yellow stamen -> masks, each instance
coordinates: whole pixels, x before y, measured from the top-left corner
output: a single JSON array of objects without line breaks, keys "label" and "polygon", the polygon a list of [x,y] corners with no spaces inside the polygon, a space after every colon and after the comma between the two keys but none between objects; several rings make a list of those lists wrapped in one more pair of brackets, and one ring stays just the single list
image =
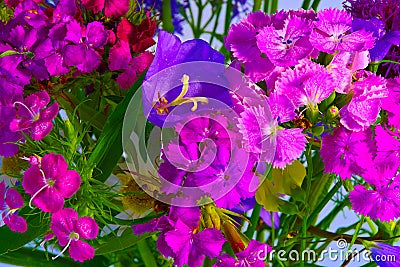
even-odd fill
[{"label": "yellow stamen", "polygon": [[162,115],[170,113],[169,112],[168,108],[170,107],[179,105],[187,103],[193,103],[193,108],[192,106],[191,111],[196,111],[198,107],[198,102],[200,102],[206,104],[208,103],[208,99],[204,97],[191,97],[187,98],[183,97],[187,94],[189,87],[189,76],[185,74],[184,74],[181,80],[183,84],[181,93],[173,100],[169,104],[165,97],[161,97],[159,93],[158,99],[159,97],[158,103],[153,103],[153,106],[156,110],[159,115]]}]

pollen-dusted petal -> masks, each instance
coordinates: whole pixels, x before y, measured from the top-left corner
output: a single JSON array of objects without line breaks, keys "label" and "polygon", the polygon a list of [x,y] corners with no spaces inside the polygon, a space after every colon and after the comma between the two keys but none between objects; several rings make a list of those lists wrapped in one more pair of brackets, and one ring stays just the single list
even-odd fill
[{"label": "pollen-dusted petal", "polygon": [[75,226],[78,219],[78,213],[74,210],[71,208],[66,208],[52,214],[51,219],[50,227],[52,231],[53,231],[57,238],[60,246],[64,246],[68,243],[70,234],[75,231]]},{"label": "pollen-dusted petal", "polygon": [[45,185],[45,178],[40,170],[38,166],[31,166],[31,167],[27,169],[24,173],[22,183],[22,185],[26,193],[33,195],[34,194]]},{"label": "pollen-dusted petal", "polygon": [[46,178],[54,179],[55,178],[62,178],[65,174],[67,170],[68,166],[68,165],[63,156],[59,154],[50,153],[43,156],[41,163],[41,166],[46,176]]},{"label": "pollen-dusted petal", "polygon": [[16,118],[12,120],[9,126],[10,130],[13,132],[21,131],[26,130],[32,127],[32,123],[33,124],[31,120],[26,118]]},{"label": "pollen-dusted petal", "polygon": [[81,40],[82,36],[82,32],[81,25],[75,20],[71,20],[67,25],[67,33],[65,37],[65,40],[78,44]]},{"label": "pollen-dusted petal", "polygon": [[218,230],[209,228],[202,231],[194,236],[194,245],[197,249],[195,250],[198,250],[207,256],[211,258],[213,258],[219,255],[222,250],[222,246],[226,241],[222,233]]},{"label": "pollen-dusted petal", "polygon": [[371,152],[375,151],[375,145],[372,138],[372,133],[370,129],[358,132],[353,132],[343,127],[339,127],[334,130],[332,134],[324,136],[322,140],[322,146],[320,150],[320,153],[324,166],[326,172],[335,173],[343,179],[349,178],[354,174],[358,174],[362,172],[372,164],[372,160],[373,156]]},{"label": "pollen-dusted petal", "polygon": [[104,11],[106,16],[109,17],[119,18],[127,13],[129,9],[129,0],[105,0],[105,11]]},{"label": "pollen-dusted petal", "polygon": [[72,259],[76,261],[83,262],[87,260],[89,260],[93,258],[95,254],[95,252],[94,248],[87,243],[80,240],[72,241],[68,251]]},{"label": "pollen-dusted petal", "polygon": [[302,132],[303,129],[297,128],[292,129],[285,129],[277,130],[276,137],[276,152],[275,157],[273,162],[273,166],[279,168],[284,168],[288,164],[290,164],[301,155],[305,148],[306,142],[307,142],[305,136]]},{"label": "pollen-dusted petal", "polygon": [[106,45],[108,39],[108,35],[102,23],[98,21],[93,21],[88,24],[86,30],[86,43],[90,46],[96,49],[96,48],[100,48]]},{"label": "pollen-dusted petal", "polygon": [[50,121],[54,119],[57,115],[59,111],[59,106],[57,102],[54,103],[43,110],[41,111],[39,121]]},{"label": "pollen-dusted petal", "polygon": [[30,135],[32,138],[35,141],[43,139],[45,137],[52,131],[53,127],[53,123],[51,122],[40,122],[38,123],[33,123],[32,127],[30,130]]},{"label": "pollen-dusted petal", "polygon": [[47,212],[56,212],[62,209],[64,205],[64,199],[57,190],[53,187],[48,187],[44,189],[34,197],[32,203],[39,207],[42,211]]},{"label": "pollen-dusted petal", "polygon": [[78,219],[76,223],[76,228],[78,232],[80,238],[87,239],[93,239],[97,237],[99,230],[99,228],[96,222],[93,218],[84,216]]},{"label": "pollen-dusted petal", "polygon": [[271,61],[278,66],[286,67],[295,65],[302,59],[308,56],[311,52],[313,48],[308,40],[311,30],[311,22],[305,19],[302,19],[298,17],[291,17],[285,21],[285,27],[281,30],[276,30],[273,26],[263,28],[258,36],[257,34],[257,44],[259,49],[268,56]]},{"label": "pollen-dusted petal", "polygon": [[57,179],[55,179],[55,183],[54,186],[57,190],[59,194],[60,194],[65,198],[69,198],[73,196],[78,190],[80,187],[81,182],[81,178],[78,172],[74,170],[67,170],[65,174]]},{"label": "pollen-dusted petal", "polygon": [[6,196],[5,201],[9,208],[11,209],[15,209],[20,208],[24,206],[24,201],[21,195],[17,190],[13,188],[9,188],[6,193]]},{"label": "pollen-dusted petal", "polygon": [[225,41],[225,46],[231,51],[235,57],[243,62],[248,62],[252,61],[260,55],[260,51],[257,46],[256,31],[253,25],[246,23],[241,23],[234,25],[232,25],[229,31]]},{"label": "pollen-dusted petal", "polygon": [[400,207],[398,204],[400,201],[400,192],[398,182],[394,181],[390,186],[382,186],[376,190],[367,190],[364,186],[358,185],[355,186],[353,191],[351,191],[349,197],[352,204],[353,209],[360,214],[371,217],[373,219],[379,219],[383,221],[390,221],[400,217]]},{"label": "pollen-dusted petal", "polygon": [[114,46],[110,48],[109,57],[109,69],[113,71],[118,70],[125,69],[127,68],[129,63],[132,58],[130,50],[130,47],[128,42],[123,40],[119,40]]},{"label": "pollen-dusted petal", "polygon": [[11,231],[16,232],[22,233],[26,232],[28,227],[27,224],[26,220],[24,218],[20,216],[15,214],[12,214],[4,218],[4,223],[9,227]]}]

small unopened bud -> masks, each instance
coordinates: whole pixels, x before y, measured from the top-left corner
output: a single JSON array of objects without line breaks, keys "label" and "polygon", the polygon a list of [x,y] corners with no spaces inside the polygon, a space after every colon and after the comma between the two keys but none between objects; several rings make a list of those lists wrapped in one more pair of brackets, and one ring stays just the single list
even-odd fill
[{"label": "small unopened bud", "polygon": [[327,111],[326,113],[326,117],[328,121],[333,121],[339,114],[339,109],[335,106],[330,106]]}]

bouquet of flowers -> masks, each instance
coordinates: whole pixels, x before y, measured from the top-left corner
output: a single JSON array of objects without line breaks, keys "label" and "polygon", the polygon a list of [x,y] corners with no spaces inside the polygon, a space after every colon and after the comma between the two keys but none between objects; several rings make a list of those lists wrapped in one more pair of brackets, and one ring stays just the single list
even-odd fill
[{"label": "bouquet of flowers", "polygon": [[[353,261],[368,266],[400,266],[400,248],[395,244],[400,238],[400,130],[400,10],[396,0],[348,0],[339,8],[318,9],[319,1],[304,1],[301,10],[278,10],[278,1],[202,1],[58,0],[5,0],[0,6],[0,142],[1,169],[0,188],[0,262],[23,266],[215,266],[315,266],[327,260],[335,261],[334,266],[346,266]],[[182,42],[179,36],[191,28],[194,38]],[[337,243],[336,257],[332,259],[330,243]],[[355,217],[351,222],[339,218],[342,213]]]}]

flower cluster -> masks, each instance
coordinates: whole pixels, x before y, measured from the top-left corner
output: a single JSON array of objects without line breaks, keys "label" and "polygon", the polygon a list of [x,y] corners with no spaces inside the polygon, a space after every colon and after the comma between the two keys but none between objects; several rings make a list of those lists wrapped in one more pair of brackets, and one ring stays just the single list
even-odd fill
[{"label": "flower cluster", "polygon": [[[103,21],[96,20],[85,23],[82,16],[82,10],[75,0],[60,0],[54,8],[40,5],[31,0],[7,1],[8,6],[15,8],[13,18],[5,24],[1,24],[0,31],[1,38],[0,43],[0,112],[1,116],[0,129],[0,155],[8,157],[14,155],[19,151],[16,142],[23,142],[25,138],[24,133],[29,135],[34,140],[41,140],[49,134],[53,127],[52,120],[57,116],[59,108],[58,102],[49,105],[50,97],[45,89],[49,87],[56,88],[65,84],[66,79],[82,76],[100,70],[103,63],[109,61],[108,71],[117,71],[124,70],[117,79],[118,85],[124,89],[129,89],[137,77],[146,69],[153,59],[153,55],[145,50],[154,44],[153,36],[156,29],[155,21],[147,16],[137,25],[120,16],[126,15],[129,8],[129,1],[120,1],[121,7],[116,8],[114,1],[83,1],[87,9],[95,13],[103,11],[106,16],[117,20],[117,24],[110,27],[105,25]],[[24,87],[34,86],[38,91],[25,97]],[[112,46],[109,52],[109,60],[103,55],[108,46]]]}]

